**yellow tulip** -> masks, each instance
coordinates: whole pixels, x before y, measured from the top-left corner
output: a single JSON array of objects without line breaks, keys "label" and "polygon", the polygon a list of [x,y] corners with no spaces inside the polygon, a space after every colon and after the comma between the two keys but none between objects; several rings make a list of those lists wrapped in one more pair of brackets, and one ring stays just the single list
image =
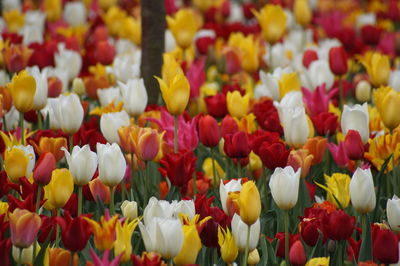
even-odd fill
[{"label": "yellow tulip", "polygon": [[373,95],[375,104],[382,120],[385,126],[391,130],[397,127],[400,123],[400,118],[399,114],[400,110],[400,93],[389,87],[381,86],[379,89],[374,91]]},{"label": "yellow tulip", "polygon": [[117,222],[116,227],[116,239],[114,243],[114,252],[115,256],[117,256],[122,253],[121,262],[126,262],[131,259],[130,258],[132,253],[132,247],[131,240],[133,232],[139,222],[139,219],[135,219],[129,222],[128,218],[124,221],[123,226],[120,221]]},{"label": "yellow tulip", "polygon": [[257,249],[255,249],[249,253],[247,263],[250,265],[257,265],[259,263],[260,259],[259,253]]},{"label": "yellow tulip", "polygon": [[317,257],[309,260],[306,264],[306,266],[329,266],[330,258],[331,257]]},{"label": "yellow tulip", "polygon": [[180,65],[177,61],[174,56],[166,52],[163,56],[162,76],[162,78],[169,86],[173,80],[175,76],[179,74],[183,74],[183,71]]},{"label": "yellow tulip", "polygon": [[5,23],[7,24],[7,29],[9,32],[16,33],[21,29],[24,24],[24,14],[20,13],[20,11],[16,9],[12,9],[14,10],[5,11],[3,15]]},{"label": "yellow tulip", "polygon": [[180,251],[176,257],[174,258],[174,262],[176,265],[180,265],[195,264],[197,256],[202,246],[201,240],[197,231],[196,225],[183,225],[184,240],[183,245]]},{"label": "yellow tulip", "polygon": [[294,13],[297,23],[304,27],[306,27],[308,26],[310,22],[312,17],[312,13],[310,8],[308,0],[296,0],[294,4]]},{"label": "yellow tulip", "polygon": [[28,166],[29,159],[28,157],[23,150],[19,149],[20,148],[12,147],[14,148],[8,149],[5,152],[4,168],[6,172],[8,177],[12,182],[17,183],[18,183],[19,178],[24,177],[26,174]]},{"label": "yellow tulip", "polygon": [[123,29],[123,22],[127,15],[125,11],[121,9],[117,6],[111,6],[103,16],[103,19],[107,27],[108,32],[112,35],[117,36],[120,31],[122,27]]},{"label": "yellow tulip", "polygon": [[176,13],[175,13],[174,17],[167,16],[167,22],[168,26],[172,33],[178,45],[183,49],[187,49],[192,43],[195,35],[197,31],[201,26],[200,20],[197,16],[192,10],[188,9],[181,9]]},{"label": "yellow tulip", "polygon": [[372,83],[374,86],[378,87],[382,85],[386,85],[388,82],[390,74],[390,61],[388,56],[386,55],[381,54],[377,52],[371,53],[372,52],[367,52],[360,60],[366,69]]},{"label": "yellow tulip", "polygon": [[250,226],[256,222],[260,216],[261,210],[261,202],[260,195],[258,189],[256,185],[253,181],[248,181],[242,185],[238,201],[240,209],[240,216],[243,222]]},{"label": "yellow tulip", "polygon": [[6,221],[7,219],[7,215],[9,207],[9,204],[6,202],[4,202],[0,201],[0,215],[4,215],[2,214],[6,215],[5,218]]},{"label": "yellow tulip", "polygon": [[185,75],[183,74],[177,74],[173,79],[170,85],[169,85],[163,80],[157,77],[155,78],[158,80],[163,98],[168,110],[170,114],[175,115],[179,115],[184,112],[189,101],[190,91],[190,85]]},{"label": "yellow tulip", "polygon": [[291,91],[300,91],[301,87],[301,83],[299,78],[296,72],[292,72],[290,73],[283,73],[283,74],[279,81],[279,88],[280,96],[282,99],[285,95],[287,93]]},{"label": "yellow tulip", "polygon": [[139,19],[135,19],[129,16],[124,18],[121,24],[121,29],[120,27],[118,36],[121,38],[129,39],[130,40],[137,45],[140,46],[141,42],[141,23]]},{"label": "yellow tulip", "polygon": [[245,116],[248,112],[250,99],[249,94],[244,95],[246,96],[241,96],[240,92],[239,91],[235,91],[233,92],[228,92],[227,97],[226,95],[227,104],[227,108],[230,115],[239,119]]},{"label": "yellow tulip", "polygon": [[262,162],[259,156],[252,151],[251,150],[249,157],[250,163],[249,161],[250,170],[252,171],[256,171],[262,168]]},{"label": "yellow tulip", "polygon": [[34,78],[25,70],[24,70],[13,76],[11,83],[8,84],[8,87],[11,93],[14,105],[18,111],[23,113],[27,112],[31,110],[34,102],[34,98],[36,89],[36,82]]},{"label": "yellow tulip", "polygon": [[45,203],[45,208],[51,210],[55,208],[62,208],[67,203],[73,192],[74,184],[72,175],[68,169],[62,168],[64,169],[55,169],[52,173],[51,180],[49,184],[44,187],[44,198],[48,200]]},{"label": "yellow tulip", "polygon": [[234,262],[236,258],[238,255],[238,250],[234,236],[231,233],[227,227],[225,231],[222,227],[218,227],[218,243],[220,247],[221,256],[224,262],[229,265]]},{"label": "yellow tulip", "polygon": [[[213,182],[213,168],[212,159],[211,157],[207,157],[203,162],[202,168],[204,172],[206,177],[211,180],[212,184]],[[217,184],[213,184],[213,186],[215,186],[219,184],[219,180],[220,178],[224,178],[225,174],[225,173],[223,169],[218,162],[218,161],[215,160],[214,163],[216,174],[216,178]]]},{"label": "yellow tulip", "polygon": [[340,173],[335,173],[331,176],[325,175],[325,180],[327,187],[322,186],[323,188],[327,190],[327,200],[332,203],[338,207],[340,203],[341,207],[345,208],[349,205],[350,199],[350,190],[349,186],[351,179],[349,175]]},{"label": "yellow tulip", "polygon": [[271,44],[277,42],[283,35],[285,31],[286,27],[287,19],[286,15],[281,6],[271,4],[267,4],[262,8],[260,12],[254,11],[253,12],[257,19],[261,27],[263,37]]},{"label": "yellow tulip", "polygon": [[55,21],[59,19],[62,13],[62,1],[60,0],[44,0],[43,7],[46,14],[46,19],[50,21]]}]

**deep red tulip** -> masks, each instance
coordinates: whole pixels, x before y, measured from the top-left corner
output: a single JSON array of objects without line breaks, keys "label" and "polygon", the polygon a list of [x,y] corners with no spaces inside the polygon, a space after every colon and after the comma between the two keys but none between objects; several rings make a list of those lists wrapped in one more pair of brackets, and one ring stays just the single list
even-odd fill
[{"label": "deep red tulip", "polygon": [[289,253],[289,257],[291,265],[296,266],[304,266],[307,260],[304,247],[301,241],[299,240],[297,240],[291,245]]},{"label": "deep red tulip", "polygon": [[195,44],[196,44],[197,51],[202,55],[206,55],[208,52],[209,48],[213,46],[215,42],[215,38],[214,37],[206,36],[205,37],[199,38],[197,39]]},{"label": "deep red tulip", "polygon": [[285,167],[290,153],[290,150],[288,150],[283,142],[279,141],[271,144],[264,142],[259,149],[259,155],[264,165],[271,170],[273,170],[277,167]]},{"label": "deep red tulip", "polygon": [[207,147],[214,147],[218,145],[221,137],[220,132],[220,130],[217,121],[212,116],[208,115],[207,115],[200,118],[199,121],[198,129],[199,133],[199,138],[202,144]]},{"label": "deep red tulip", "polygon": [[[357,241],[351,237],[346,241],[348,242],[348,246],[347,250],[348,260],[351,261],[355,258],[357,258],[359,257],[359,253],[361,246],[361,239]],[[358,265],[361,266],[361,264]]]},{"label": "deep red tulip", "polygon": [[224,135],[224,153],[231,158],[244,158],[248,156],[250,152],[249,137],[248,139],[247,133],[246,133],[242,131],[239,131],[233,134],[228,134]]},{"label": "deep red tulip", "polygon": [[209,96],[204,98],[207,108],[207,112],[214,117],[218,118],[223,117],[228,113],[227,108],[226,99],[226,95],[221,93],[219,93],[213,96]]},{"label": "deep red tulip", "polygon": [[0,250],[3,252],[0,252],[0,264],[6,266],[11,265],[11,249],[12,245],[11,240],[10,238],[7,238],[0,241]]},{"label": "deep red tulip", "polygon": [[10,187],[9,189],[8,181],[9,183],[8,178],[6,173],[4,170],[0,172],[0,198],[8,194]]},{"label": "deep red tulip", "polygon": [[303,55],[302,63],[305,68],[308,68],[310,64],[314,61],[318,60],[318,55],[316,51],[314,50],[306,50]]},{"label": "deep red tulip", "polygon": [[229,134],[233,134],[239,131],[239,128],[237,123],[233,117],[229,115],[226,115],[222,121],[221,124],[221,135],[224,136]]},{"label": "deep red tulip", "polygon": [[373,242],[373,255],[375,259],[382,263],[388,264],[397,263],[399,259],[399,255],[398,238],[391,230],[386,229],[384,230],[380,230]]},{"label": "deep red tulip", "polygon": [[328,112],[323,112],[315,115],[311,117],[314,127],[319,136],[333,135],[335,134],[338,127],[338,119],[336,115],[332,113]]},{"label": "deep red tulip", "polygon": [[88,240],[91,234],[91,230],[88,230],[89,226],[88,222],[81,216],[74,218],[71,217],[68,212],[65,212],[64,218],[58,217],[56,219],[61,228],[62,241],[65,248],[73,252],[77,252],[83,250],[86,246]]},{"label": "deep red tulip", "polygon": [[273,132],[277,132],[281,137],[283,134],[283,129],[280,123],[279,116],[277,110],[274,106],[272,100],[268,98],[263,98],[263,99],[258,102],[259,103],[254,104],[252,112],[253,112],[256,117],[256,119],[261,128],[267,131]]},{"label": "deep red tulip", "polygon": [[106,65],[111,64],[116,54],[115,47],[112,45],[107,41],[100,41],[96,44],[94,54],[95,52],[95,56],[99,63]]},{"label": "deep red tulip", "polygon": [[52,77],[48,77],[48,97],[56,98],[57,97],[61,94],[62,88],[62,81],[58,78],[54,76],[50,76]]},{"label": "deep red tulip", "polygon": [[168,178],[174,186],[181,188],[187,185],[188,182],[192,177],[195,167],[196,158],[192,152],[188,151],[181,151],[177,153],[171,153],[167,154],[164,158],[159,161],[163,167],[158,169],[160,173],[165,177],[163,178]]},{"label": "deep red tulip", "polygon": [[346,53],[346,52],[342,46],[337,46],[339,47],[332,47],[329,52],[329,60],[330,68],[333,74],[340,76],[346,74],[348,71],[348,57]]},{"label": "deep red tulip", "polygon": [[349,130],[346,135],[345,138],[344,143],[344,147],[347,157],[351,160],[359,160],[363,158],[364,152],[364,148],[361,137],[358,131],[354,130]]},{"label": "deep red tulip", "polygon": [[342,210],[338,210],[333,212],[328,215],[324,222],[325,228],[327,232],[329,238],[333,240],[345,240],[349,238],[352,234],[355,226],[355,218],[354,216],[350,216]]},{"label": "deep red tulip", "polygon": [[[321,220],[317,218],[303,218],[303,219],[300,223],[300,231],[299,229],[302,238],[307,245],[311,246],[315,246],[320,236],[320,232],[322,233],[324,232]],[[326,239],[326,237],[325,236],[324,239],[324,243]]]},{"label": "deep red tulip", "polygon": [[379,42],[382,35],[383,30],[379,27],[375,25],[364,25],[361,29],[361,33],[362,39],[365,44],[374,46],[378,45]]},{"label": "deep red tulip", "polygon": [[[275,236],[276,239],[278,239],[278,247],[276,253],[277,256],[283,258],[285,257],[285,236],[284,232],[278,232]],[[297,241],[299,241],[300,238],[298,234],[294,234],[294,235],[289,234],[289,249],[291,248],[293,244]]]},{"label": "deep red tulip", "polygon": [[50,181],[52,172],[56,167],[56,160],[54,155],[50,152],[45,152],[40,155],[40,156],[33,172],[33,178],[36,183],[42,185],[47,185]]},{"label": "deep red tulip", "polygon": [[270,143],[271,144],[275,142],[278,142],[280,138],[279,139],[279,134],[275,132],[271,132],[262,130],[257,130],[251,135],[250,136],[250,143],[251,149],[255,152],[253,153],[259,154],[259,149],[264,142]]},{"label": "deep red tulip", "polygon": [[51,235],[49,238],[50,242],[52,242],[55,240],[56,236],[56,229],[57,225],[56,216],[51,216],[41,215],[42,222],[38,237],[38,242],[40,243],[44,243],[49,235],[49,234],[51,230]]}]

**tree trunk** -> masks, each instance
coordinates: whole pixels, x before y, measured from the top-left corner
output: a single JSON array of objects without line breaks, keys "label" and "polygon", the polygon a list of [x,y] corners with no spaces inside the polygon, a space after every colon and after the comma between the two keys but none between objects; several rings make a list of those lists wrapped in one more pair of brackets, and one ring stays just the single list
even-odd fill
[{"label": "tree trunk", "polygon": [[165,23],[165,9],[164,0],[141,0],[141,45],[142,49],[141,66],[141,75],[144,80],[148,95],[149,104],[157,104],[160,92],[159,86],[154,76],[161,76],[161,69],[163,60],[162,55],[164,51]]}]

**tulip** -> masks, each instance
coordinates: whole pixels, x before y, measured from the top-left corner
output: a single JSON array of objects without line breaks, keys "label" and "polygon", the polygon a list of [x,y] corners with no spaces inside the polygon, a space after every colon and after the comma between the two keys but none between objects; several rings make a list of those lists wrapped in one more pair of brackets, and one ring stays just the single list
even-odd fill
[{"label": "tulip", "polygon": [[5,152],[4,159],[4,168],[8,176],[12,182],[17,183],[19,182],[19,178],[23,177],[30,178],[35,164],[35,157],[33,149],[30,145],[26,146],[22,146],[14,146],[10,149],[9,147]]},{"label": "tulip", "polygon": [[133,265],[145,266],[150,265],[163,265],[163,263],[165,264],[160,255],[160,254],[153,252],[143,252],[141,256],[136,255],[132,255],[132,259]]},{"label": "tulip", "polygon": [[347,214],[342,210],[331,212],[324,222],[328,236],[330,239],[335,240],[345,240],[351,236],[354,230],[355,226],[355,218],[354,216],[350,216]]},{"label": "tulip", "polygon": [[74,78],[72,84],[73,92],[77,94],[78,96],[82,96],[86,91],[85,85],[82,79],[80,78]]},{"label": "tulip", "polygon": [[347,157],[351,160],[361,160],[364,156],[364,146],[362,142],[361,137],[358,131],[353,130],[349,130],[345,137],[344,143],[344,147]]},{"label": "tulip", "polygon": [[233,134],[239,131],[238,124],[234,118],[227,114],[221,122],[221,135],[224,136],[228,134]]},{"label": "tulip", "polygon": [[385,264],[398,263],[399,259],[399,251],[398,240],[397,235],[389,230],[379,230],[378,234],[375,238],[373,242],[373,254],[374,258],[380,262]]},{"label": "tulip", "polygon": [[381,86],[379,89],[374,91],[373,95],[375,103],[381,118],[385,126],[391,130],[395,129],[400,123],[400,119],[398,115],[397,115],[400,110],[400,93],[389,87],[385,87]]},{"label": "tulip", "polygon": [[230,200],[231,197],[229,197],[230,193],[240,192],[242,188],[241,181],[242,183],[241,179],[236,180],[234,179],[231,180],[225,184],[222,182],[220,182],[220,186],[219,190],[221,203],[223,211],[227,214],[231,214],[229,210],[228,212],[228,199]]},{"label": "tulip", "polygon": [[23,45],[16,45],[14,44],[9,46],[4,47],[4,49],[2,52],[4,63],[6,69],[13,73],[16,73],[23,70],[28,64],[32,54],[32,50],[27,47]]},{"label": "tulip", "polygon": [[358,102],[366,102],[370,100],[371,96],[371,85],[368,81],[364,80],[361,80],[361,81],[357,83],[355,90],[355,96]]},{"label": "tulip", "polygon": [[318,55],[316,51],[310,49],[306,49],[308,50],[305,50],[303,55],[302,62],[303,66],[306,68],[308,68],[310,64],[314,61],[318,60]]},{"label": "tulip", "polygon": [[218,243],[220,247],[221,256],[224,262],[228,265],[232,264],[235,260],[238,255],[238,249],[236,245],[235,238],[231,233],[228,227],[225,231],[222,227],[218,226]]},{"label": "tulip", "polygon": [[44,152],[46,153],[41,154],[33,172],[33,178],[35,182],[36,183],[40,185],[47,185],[50,181],[51,179],[52,171],[56,169],[56,160],[53,154],[49,152]]},{"label": "tulip", "polygon": [[138,210],[137,203],[134,201],[130,201],[126,200],[121,204],[121,208],[122,214],[125,218],[129,220],[133,220],[138,217]]},{"label": "tulip", "polygon": [[259,23],[261,27],[262,31],[262,36],[271,44],[275,43],[281,38],[284,33],[286,28],[287,18],[286,14],[283,10],[280,5],[267,4],[262,8],[260,12],[254,11],[253,12]]},{"label": "tulip", "polygon": [[249,94],[244,95],[246,96],[241,96],[240,92],[239,91],[235,91],[233,92],[228,92],[227,96],[227,107],[229,112],[232,116],[240,119],[248,113],[250,96]]},{"label": "tulip", "polygon": [[304,28],[308,26],[311,20],[312,16],[312,12],[310,8],[309,3],[307,0],[296,0],[294,4],[294,13],[297,23],[304,27]]},{"label": "tulip", "polygon": [[66,49],[64,44],[63,43],[58,45],[58,51],[59,52],[54,55],[55,64],[57,69],[62,69],[66,72],[67,80],[69,81],[76,77],[79,73],[81,69],[82,65],[82,59],[81,55],[77,52],[72,50]]},{"label": "tulip", "polygon": [[66,134],[71,135],[78,131],[82,123],[84,115],[84,111],[81,103],[78,96],[75,94],[71,94],[67,96],[63,95],[62,94],[59,98],[57,117],[61,128]]},{"label": "tulip", "polygon": [[271,170],[273,170],[277,167],[283,167],[287,165],[288,158],[291,151],[286,149],[286,145],[283,142],[279,141],[271,144],[267,142],[264,142],[259,149],[259,155],[264,165]]},{"label": "tulip", "polygon": [[242,131],[239,131],[233,134],[228,134],[224,136],[224,151],[226,155],[232,158],[246,158],[250,153],[249,139],[246,133]]},{"label": "tulip", "polygon": [[[33,245],[29,246],[30,247],[20,249],[15,246],[12,247],[12,257],[17,264],[24,265],[24,264],[31,265],[33,262]],[[36,252],[36,255],[38,255],[40,248],[40,246],[37,247],[39,247]]]},{"label": "tulip", "polygon": [[45,203],[45,207],[51,210],[55,208],[62,208],[67,203],[71,196],[73,192],[73,177],[68,169],[62,168],[64,169],[55,169],[52,173],[51,179],[49,183],[44,187],[44,196],[47,200]]},{"label": "tulip", "polygon": [[223,117],[228,113],[226,103],[226,97],[225,95],[221,93],[217,93],[216,95],[212,96],[208,96],[204,98],[207,108],[207,113],[216,118]]},{"label": "tulip", "polygon": [[131,79],[125,84],[121,82],[118,83],[120,87],[125,110],[132,116],[137,116],[143,113],[147,105],[148,98],[146,89],[144,83],[143,79]]},{"label": "tulip", "polygon": [[16,208],[12,213],[9,213],[9,217],[11,233],[11,241],[13,245],[19,248],[26,248],[32,245],[40,228],[41,224],[41,220],[39,215],[30,211],[23,209]]},{"label": "tulip", "polygon": [[390,61],[388,56],[386,55],[381,54],[377,52],[373,52],[375,53],[366,53],[364,57],[364,58],[361,59],[361,63],[363,64],[366,69],[371,81],[374,86],[378,87],[383,85],[387,85],[389,79],[390,73]]},{"label": "tulip", "polygon": [[323,59],[319,59],[314,61],[313,61],[309,66],[305,76],[309,83],[306,87],[312,89],[316,88],[321,85],[325,84],[327,88],[331,88],[334,82],[334,75],[331,71],[330,68],[329,63],[327,60]]},{"label": "tulip", "polygon": [[96,178],[89,182],[89,188],[92,195],[95,201],[100,201],[105,204],[109,204],[110,202],[110,188],[102,183],[100,179],[101,178]]},{"label": "tulip", "polygon": [[107,106],[113,102],[116,104],[122,101],[121,90],[117,87],[108,87],[110,88],[102,89],[98,89],[97,92],[97,96],[99,100],[101,106],[103,107]]},{"label": "tulip", "polygon": [[64,148],[61,149],[65,152],[65,156],[71,173],[75,184],[81,186],[88,184],[92,178],[96,170],[97,166],[97,157],[96,153],[92,152],[89,147],[89,145],[85,145],[81,148],[75,145],[71,154]]},{"label": "tulip", "polygon": [[71,264],[71,253],[67,250],[60,248],[49,248],[47,252],[48,258],[48,265],[52,265],[69,266],[69,265],[78,266],[78,262],[79,258],[77,253],[76,252],[73,256],[73,264]]},{"label": "tulip", "polygon": [[306,264],[306,266],[329,266],[330,264],[330,257],[317,257],[309,260]]},{"label": "tulip", "polygon": [[325,175],[325,180],[327,187],[327,200],[332,203],[336,206],[338,207],[347,208],[348,205],[350,201],[350,195],[349,188],[350,180],[350,176],[346,174],[336,173],[335,173],[331,176]]},{"label": "tulip", "polygon": [[114,187],[118,185],[124,177],[126,168],[126,164],[125,159],[121,150],[119,146],[114,142],[111,146],[109,143],[103,144],[97,143],[97,150],[99,169],[99,177],[102,183],[110,187]]},{"label": "tulip", "polygon": [[314,156],[311,154],[309,154],[308,150],[302,149],[298,150],[292,150],[289,155],[287,163],[288,166],[292,166],[295,171],[297,171],[300,167],[301,169],[301,178],[305,178],[308,174],[311,166],[311,162],[312,162]]},{"label": "tulip", "polygon": [[375,208],[376,202],[375,190],[372,176],[370,168],[366,170],[360,169],[362,168],[357,168],[352,177],[350,184],[350,196],[352,205],[359,213],[364,214],[371,212]]},{"label": "tulip", "polygon": [[279,113],[280,119],[283,126],[285,136],[285,140],[288,144],[298,148],[305,144],[309,136],[310,130],[307,116],[306,116],[304,107],[297,107],[295,108],[283,108]]},{"label": "tulip", "polygon": [[200,118],[199,123],[198,129],[199,133],[199,138],[202,144],[207,147],[212,147],[210,148],[217,146],[220,140],[221,136],[219,127],[217,121],[212,116],[208,115],[207,115]]},{"label": "tulip", "polygon": [[107,140],[107,141],[111,143],[115,143],[119,144],[120,143],[120,139],[118,133],[118,129],[122,127],[123,126],[128,126],[130,123],[129,115],[124,111],[120,111],[122,112],[118,112],[108,113],[102,114],[100,121],[100,128],[102,133]]},{"label": "tulip", "polygon": [[241,220],[240,216],[234,213],[231,224],[232,232],[232,233],[236,241],[236,245],[240,252],[241,251],[245,251],[246,247],[250,250],[254,250],[257,246],[260,235],[260,220],[258,219],[254,224],[250,226],[250,234],[248,246],[247,243],[247,230],[249,226]]},{"label": "tulip", "polygon": [[70,2],[65,4],[64,9],[63,17],[66,22],[72,27],[74,27],[82,25],[86,22],[86,9],[84,4],[80,2]]},{"label": "tulip", "polygon": [[272,196],[275,202],[280,209],[285,210],[289,210],[295,206],[297,202],[298,198],[299,182],[301,170],[300,167],[295,173],[291,166],[284,167],[286,168],[277,167],[271,177],[269,184],[271,191]]},{"label": "tulip", "polygon": [[390,72],[389,86],[390,87],[397,91],[400,91],[400,70],[394,70]]},{"label": "tulip", "polygon": [[253,181],[248,181],[242,185],[239,198],[238,200],[240,209],[240,214],[241,220],[249,226],[255,223],[259,219],[261,212],[261,204],[260,195],[256,185]]},{"label": "tulip", "polygon": [[290,263],[293,265],[303,265],[305,264],[307,260],[303,244],[302,243],[300,240],[298,240],[292,244],[290,248],[290,254],[289,252],[290,259]]},{"label": "tulip", "polygon": [[316,131],[320,136],[333,135],[335,134],[338,127],[338,118],[335,114],[328,112],[324,112],[320,113],[310,117],[312,121]]},{"label": "tulip", "polygon": [[68,213],[63,220],[59,217],[58,224],[60,225],[62,234],[62,240],[64,247],[73,252],[77,252],[81,251],[85,248],[88,241],[91,235],[91,231],[88,229],[89,225],[87,221],[83,218],[79,216],[73,219]]},{"label": "tulip", "polygon": [[387,219],[391,229],[395,232],[400,232],[400,200],[395,194],[392,199],[388,199],[387,203],[386,208]]},{"label": "tulip", "polygon": [[192,177],[192,175],[195,170],[195,166],[196,158],[192,152],[181,152],[177,153],[171,153],[167,154],[164,158],[160,160],[160,164],[164,167],[158,169],[164,178],[168,178],[173,185],[179,187],[184,187],[189,181]]},{"label": "tulip", "polygon": [[111,218],[107,219],[103,216],[101,217],[100,222],[97,222],[86,217],[84,218],[88,223],[94,235],[94,243],[96,248],[101,251],[109,250],[113,248],[116,237],[115,233],[116,231],[115,229],[118,217],[117,215],[116,215]]},{"label": "tulip", "polygon": [[34,100],[36,91],[36,82],[33,76],[29,75],[27,71],[24,70],[13,76],[12,81],[8,85],[9,90],[10,90],[14,105],[17,110],[22,113],[25,113],[31,110],[34,104]]},{"label": "tulip", "polygon": [[[139,226],[145,247],[148,252],[157,252],[161,254],[164,259],[170,259],[176,257],[181,249],[183,245],[184,239],[184,234],[181,223],[178,219],[172,219],[155,217],[151,220],[149,224],[143,225],[140,221]],[[173,236],[174,241],[174,245],[169,244]]]},{"label": "tulip", "polygon": [[67,139],[64,137],[49,137],[41,136],[39,142],[38,146],[33,140],[31,143],[38,154],[42,154],[43,153],[48,152],[52,153],[55,157],[56,161],[57,161],[61,160],[64,156],[64,151],[63,153],[62,148],[67,148],[68,146]]},{"label": "tulip", "polygon": [[167,21],[168,27],[172,33],[178,45],[183,49],[187,49],[192,43],[195,35],[197,31],[201,25],[197,16],[192,10],[188,9],[181,9],[175,13],[174,17],[167,16]]},{"label": "tulip", "polygon": [[34,101],[32,108],[34,110],[40,110],[45,107],[47,103],[48,85],[47,80],[47,76],[45,72],[40,72],[39,68],[36,66],[28,70],[29,74],[32,75],[35,80],[36,86]]},{"label": "tulip", "polygon": [[332,47],[329,51],[329,63],[331,71],[336,75],[339,76],[345,75],[348,71],[348,67],[347,60],[348,60],[346,52],[342,46],[337,46],[339,47]]},{"label": "tulip", "polygon": [[352,107],[345,105],[344,106],[341,118],[341,126],[342,132],[346,135],[349,130],[356,130],[360,134],[363,144],[367,142],[369,138],[369,121],[368,106],[366,102],[362,105],[357,104]]},{"label": "tulip", "polygon": [[184,241],[181,249],[177,256],[174,259],[174,263],[177,265],[182,265],[195,264],[198,254],[202,247],[201,239],[200,238],[197,230],[196,225],[183,225]]}]

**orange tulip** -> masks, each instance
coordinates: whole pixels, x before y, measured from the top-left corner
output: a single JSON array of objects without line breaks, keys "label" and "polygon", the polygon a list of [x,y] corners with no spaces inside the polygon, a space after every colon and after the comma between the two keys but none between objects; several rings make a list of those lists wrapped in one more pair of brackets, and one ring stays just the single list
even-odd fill
[{"label": "orange tulip", "polygon": [[[71,256],[71,252],[67,250],[60,248],[51,248],[47,250],[48,254],[48,265],[51,266],[70,266]],[[75,253],[73,259],[73,266],[78,266],[78,262],[79,258],[77,253]]]},{"label": "orange tulip", "polygon": [[12,103],[12,99],[11,94],[7,87],[1,86],[0,87],[0,94],[2,97],[2,105],[3,111],[7,112],[11,109]]},{"label": "orange tulip", "polygon": [[109,204],[110,200],[110,188],[102,183],[100,179],[98,178],[96,178],[89,182],[89,188],[95,201],[101,200],[104,204]]},{"label": "orange tulip", "polygon": [[4,62],[6,67],[9,71],[14,73],[18,72],[22,70],[26,67],[31,56],[33,51],[27,47],[22,45],[10,45],[12,46],[7,47],[3,50],[3,54]]},{"label": "orange tulip", "polygon": [[114,215],[111,219],[106,220],[104,216],[102,216],[100,222],[97,222],[86,217],[85,216],[85,220],[89,222],[91,228],[93,233],[94,233],[94,241],[95,247],[101,251],[109,250],[113,248],[116,237],[115,228],[118,217],[118,215]]},{"label": "orange tulip", "polygon": [[321,162],[324,156],[327,144],[327,139],[319,136],[313,138],[309,138],[308,140],[302,148],[308,150],[309,153],[314,156],[314,157],[311,164],[313,165],[317,164]]},{"label": "orange tulip", "polygon": [[9,217],[11,232],[11,241],[14,246],[21,248],[26,248],[32,245],[38,232],[41,225],[41,220],[39,215],[24,209],[17,208],[11,213],[9,213]]},{"label": "orange tulip", "polygon": [[52,153],[55,157],[57,162],[58,161],[64,157],[64,152],[60,149],[63,147],[67,149],[68,147],[67,143],[67,139],[63,137],[59,137],[55,138],[51,137],[41,137],[38,144],[33,141],[29,143],[33,146],[35,150],[39,155],[43,153],[48,152]]},{"label": "orange tulip", "polygon": [[301,178],[302,178],[306,177],[309,172],[311,164],[313,160],[314,156],[311,154],[309,154],[309,151],[305,149],[301,149],[299,150],[292,150],[289,155],[287,165],[293,166],[292,167],[296,170],[301,167]]}]

